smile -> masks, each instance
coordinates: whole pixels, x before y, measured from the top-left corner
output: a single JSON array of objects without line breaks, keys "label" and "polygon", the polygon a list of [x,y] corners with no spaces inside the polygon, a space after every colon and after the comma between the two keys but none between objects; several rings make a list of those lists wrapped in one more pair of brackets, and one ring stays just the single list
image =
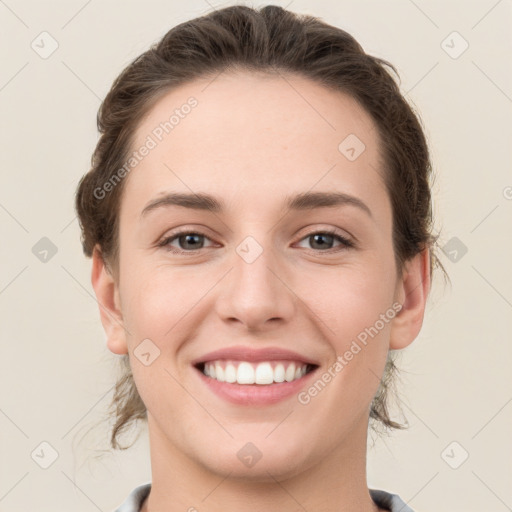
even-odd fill
[{"label": "smile", "polygon": [[238,345],[215,350],[198,357],[191,362],[195,374],[208,391],[225,401],[241,406],[268,406],[297,395],[304,388],[320,366],[320,361],[315,357],[293,351],[276,346],[266,348],[243,345]]},{"label": "smile", "polygon": [[218,360],[204,363],[200,368],[204,375],[219,382],[224,382],[232,384],[247,385],[255,384],[258,385],[269,385],[279,383],[295,381],[301,378],[312,370],[314,366],[309,364],[298,361],[275,360],[271,361],[263,361],[256,363],[246,361],[230,360]]}]

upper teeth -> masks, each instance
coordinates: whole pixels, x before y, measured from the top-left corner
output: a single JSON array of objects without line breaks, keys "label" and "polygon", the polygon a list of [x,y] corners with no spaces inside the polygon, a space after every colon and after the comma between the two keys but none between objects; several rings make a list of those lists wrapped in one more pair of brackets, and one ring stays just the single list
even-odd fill
[{"label": "upper teeth", "polygon": [[221,382],[244,384],[258,384],[262,385],[275,383],[280,383],[285,381],[290,382],[303,376],[307,370],[308,364],[297,363],[293,362],[267,362],[253,363],[242,361],[212,361],[205,363],[203,372],[204,374]]}]

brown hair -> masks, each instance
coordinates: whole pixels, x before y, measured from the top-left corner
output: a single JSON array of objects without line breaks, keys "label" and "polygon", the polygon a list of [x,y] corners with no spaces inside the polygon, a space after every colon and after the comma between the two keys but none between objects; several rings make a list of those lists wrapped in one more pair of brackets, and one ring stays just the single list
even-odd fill
[{"label": "brown hair", "polygon": [[[223,71],[236,70],[295,73],[325,86],[348,94],[362,105],[376,124],[381,141],[387,191],[391,200],[393,215],[393,240],[397,269],[402,269],[404,262],[426,248],[433,248],[436,240],[432,233],[432,215],[430,185],[431,166],[427,143],[417,115],[401,94],[399,87],[389,70],[398,76],[395,68],[385,60],[366,54],[360,45],[351,35],[312,16],[295,14],[273,4],[257,9],[239,5],[220,9],[174,27],[158,42],[128,65],[116,79],[99,109],[97,123],[101,135],[91,159],[92,167],[79,184],[76,197],[76,207],[82,231],[83,252],[89,257],[98,243],[106,265],[115,272],[118,259],[118,216],[124,180],[101,198],[95,192],[103,187],[127,161],[137,126],[142,118],[165,93],[196,78],[213,77]],[[111,407],[115,419],[111,436],[112,448],[126,448],[119,445],[117,437],[135,420],[147,418],[147,412],[134,384],[127,355],[122,357],[123,373],[116,385]],[[383,378],[371,406],[370,417],[388,428],[405,428],[389,418],[387,399],[395,370],[394,355],[390,350]],[[431,272],[435,263],[442,267],[432,251],[430,262]]]}]

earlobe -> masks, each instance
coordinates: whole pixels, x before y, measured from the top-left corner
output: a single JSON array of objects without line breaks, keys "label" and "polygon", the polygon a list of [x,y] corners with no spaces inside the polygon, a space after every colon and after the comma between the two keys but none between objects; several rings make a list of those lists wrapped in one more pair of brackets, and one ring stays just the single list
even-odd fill
[{"label": "earlobe", "polygon": [[91,281],[96,297],[99,306],[101,321],[107,337],[107,347],[112,352],[120,355],[128,353],[126,335],[120,304],[118,287],[114,278],[106,266],[99,246],[96,246],[93,251]]},{"label": "earlobe", "polygon": [[427,299],[430,288],[430,252],[428,248],[422,251],[406,262],[404,270],[397,288],[397,299],[403,307],[393,320],[391,329],[390,342],[390,349],[395,350],[402,349],[411,344],[418,335],[422,326]]}]

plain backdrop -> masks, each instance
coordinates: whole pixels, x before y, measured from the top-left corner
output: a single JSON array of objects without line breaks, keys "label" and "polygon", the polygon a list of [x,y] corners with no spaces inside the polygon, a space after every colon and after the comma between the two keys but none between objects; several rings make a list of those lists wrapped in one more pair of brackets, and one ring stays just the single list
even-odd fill
[{"label": "plain backdrop", "polygon": [[[90,262],[82,255],[79,228],[73,207],[75,188],[88,167],[97,138],[95,113],[119,71],[176,24],[232,3],[204,1],[0,0],[0,95],[1,129],[0,173],[1,271],[0,511],[111,511],[120,504],[134,487],[151,479],[146,430],[128,452],[108,452],[108,424],[100,422],[111,397],[117,369],[116,357],[108,351],[90,281]],[[400,70],[402,90],[421,114],[431,147],[436,176],[434,198],[437,229],[441,231],[439,254],[452,280],[451,287],[436,277],[422,333],[402,354],[400,390],[410,429],[368,444],[368,486],[398,493],[416,512],[498,511],[512,510],[512,384],[511,380],[512,354],[512,227],[512,114],[512,2],[508,0],[411,1],[295,0],[275,3],[296,12],[313,14],[352,33],[368,52],[389,60]]]}]

